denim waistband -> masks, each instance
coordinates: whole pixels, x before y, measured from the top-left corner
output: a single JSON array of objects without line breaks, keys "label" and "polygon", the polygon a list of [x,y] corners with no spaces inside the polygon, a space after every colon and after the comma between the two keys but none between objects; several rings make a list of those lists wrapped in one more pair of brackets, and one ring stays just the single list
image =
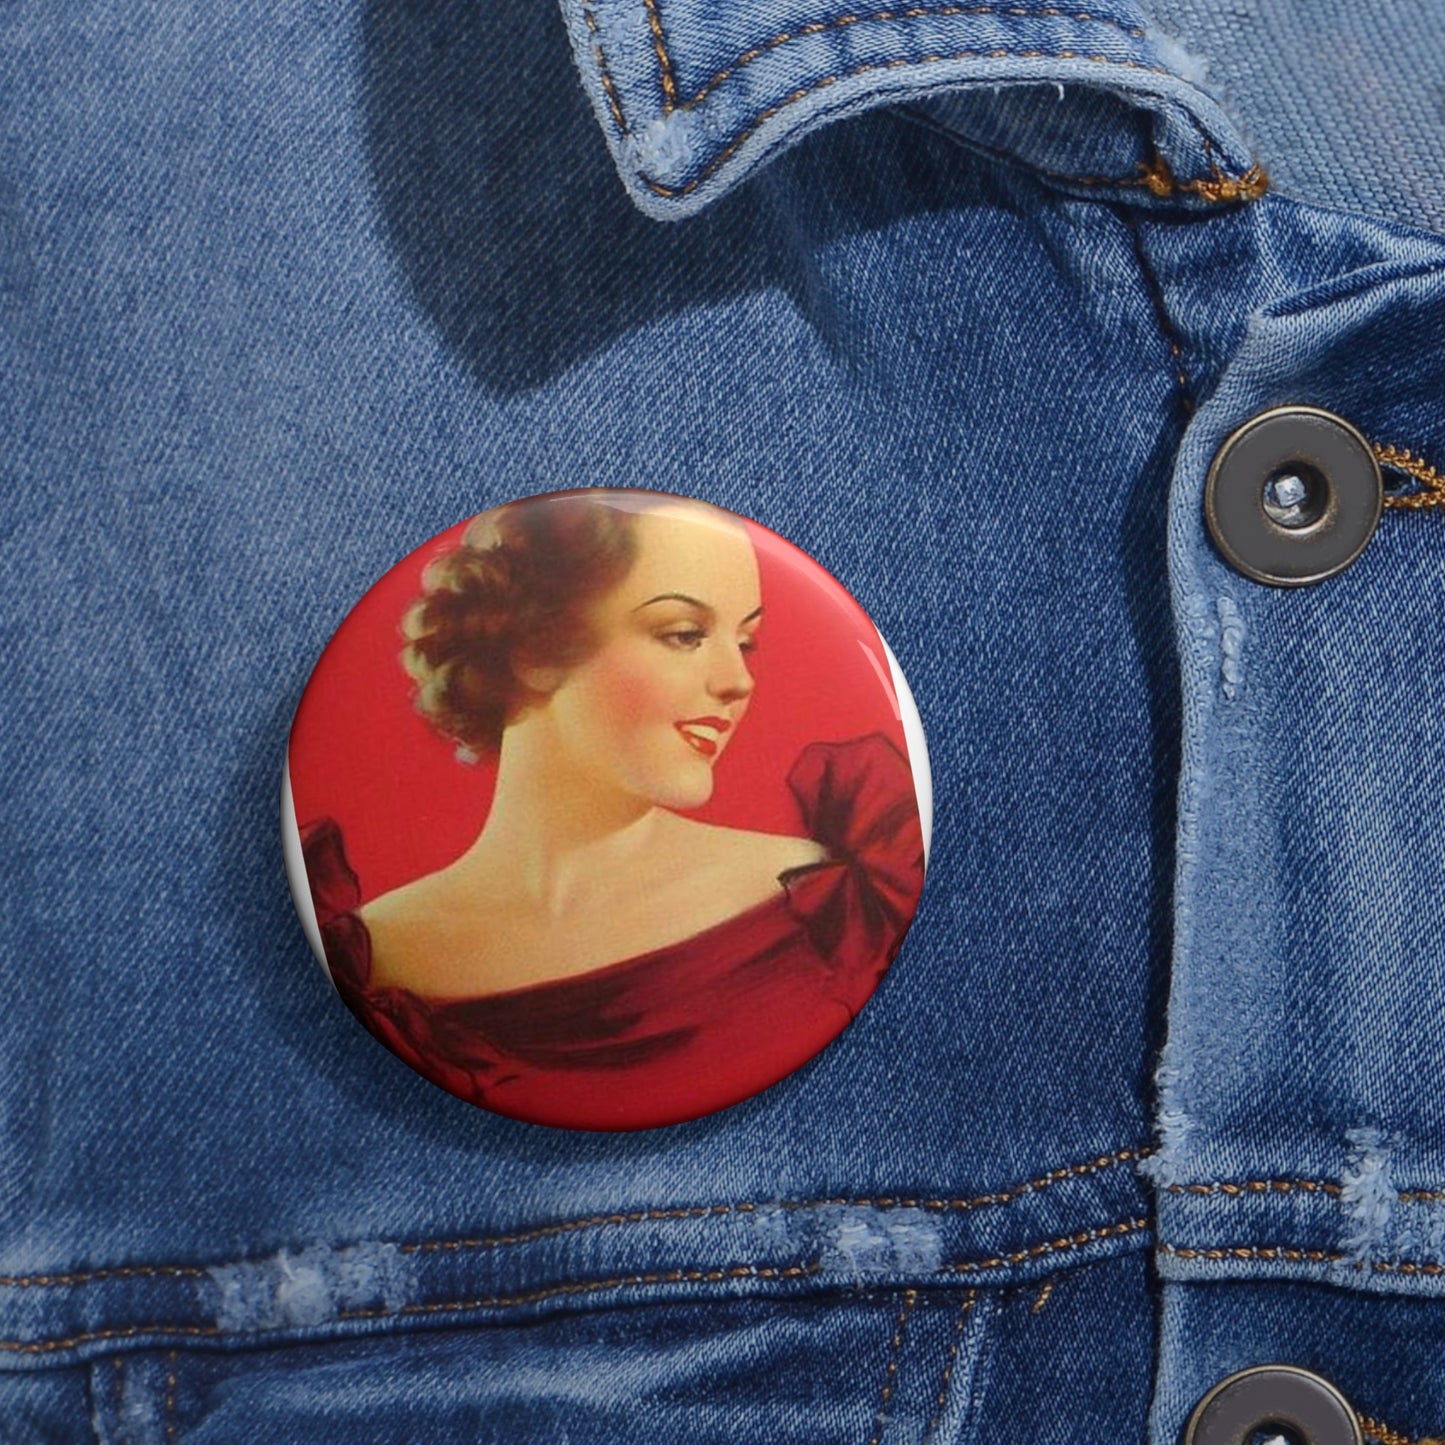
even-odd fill
[{"label": "denim waistband", "polygon": [[373,1240],[279,1251],[269,1257],[134,1265],[64,1273],[0,1277],[0,1369],[43,1365],[159,1345],[226,1346],[360,1336],[404,1328],[522,1317],[556,1309],[660,1301],[810,1293],[830,1289],[1013,1284],[1050,1275],[1061,1268],[1147,1248],[1152,1237],[1147,1196],[1135,1168],[1146,1150],[1125,1149],[1068,1164],[1002,1189],[971,1196],[729,1200],[535,1222],[495,1236]]}]

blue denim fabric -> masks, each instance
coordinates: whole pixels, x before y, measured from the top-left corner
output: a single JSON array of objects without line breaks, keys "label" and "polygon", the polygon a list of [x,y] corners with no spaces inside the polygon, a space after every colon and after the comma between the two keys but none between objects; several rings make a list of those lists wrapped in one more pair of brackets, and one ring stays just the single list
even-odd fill
[{"label": "blue denim fabric", "polygon": [[1445,89],[1445,50],[1439,42],[1440,15],[1435,6],[1392,3],[1361,4],[1346,0],[1259,0],[1249,5],[1198,4],[1193,0],[1151,0],[1149,14],[1201,61],[1203,86],[1225,106],[1257,153],[1268,160],[1272,189],[1278,193],[1441,231],[1445,218],[1445,156],[1439,143],[1441,122],[1438,98]]},{"label": "blue denim fabric", "polygon": [[[0,16],[0,354],[7,677],[0,734],[7,899],[0,937],[0,1437],[8,1441],[995,1441],[1175,1440],[1194,1400],[1227,1370],[1276,1358],[1329,1374],[1372,1422],[1408,1439],[1445,1428],[1445,1102],[1443,515],[1394,506],[1354,567],[1320,586],[1276,592],[1231,572],[1208,542],[1199,504],[1210,458],[1233,427],[1281,401],[1335,409],[1375,442],[1444,468],[1445,239],[1409,224],[1264,191],[1263,171],[1196,61],[1140,12],[939,6],[913,14],[667,0],[507,9],[436,0],[325,8],[278,0],[246,14],[149,0],[50,7],[22,0]],[[477,1112],[415,1077],[354,1025],[310,959],[282,877],[274,803],[287,726],[310,665],[355,597],[419,539],[510,496],[591,483],[697,494],[756,518],[812,553],[864,603],[904,664],[930,736],[936,823],[924,905],[898,962],[854,1026],[783,1085],[705,1121],[626,1137],[550,1131]]]}]

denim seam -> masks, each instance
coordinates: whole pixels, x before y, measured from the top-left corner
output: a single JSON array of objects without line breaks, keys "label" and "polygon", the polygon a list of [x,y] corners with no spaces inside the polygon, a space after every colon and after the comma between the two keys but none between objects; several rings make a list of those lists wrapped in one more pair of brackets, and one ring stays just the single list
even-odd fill
[{"label": "denim seam", "polygon": [[778,1266],[739,1265],[710,1269],[684,1268],[613,1277],[599,1280],[567,1282],[509,1296],[491,1296],[462,1300],[402,1304],[394,1308],[385,1306],[338,1312],[336,1318],[341,1321],[468,1311],[478,1309],[514,1308],[555,1298],[629,1287],[677,1284],[714,1283],[743,1279],[794,1279],[822,1273],[821,1261],[813,1262]]},{"label": "denim seam", "polygon": [[[685,197],[714,175],[755,132],[787,107],[807,98],[814,92],[871,71],[911,68],[970,59],[1025,58],[1076,60],[1149,72],[1178,79],[1171,70],[1137,61],[1096,54],[1085,55],[1075,51],[1015,50],[996,48],[985,50],[969,49],[944,55],[932,54],[915,59],[902,58],[886,61],[868,62],[834,74],[825,75],[797,89],[773,105],[758,113],[719,153],[698,176],[679,186],[667,186],[638,172],[640,181],[655,194],[668,199]],[[1214,203],[1254,199],[1266,189],[1267,179],[1257,164],[1239,177],[1230,177],[1217,170],[1211,179],[1178,183],[1161,161],[1151,188],[1155,194],[1169,195],[1186,190]]]},{"label": "denim seam", "polygon": [[141,1336],[188,1337],[221,1337],[225,1332],[218,1326],[148,1324],[103,1329],[81,1333],[61,1339],[31,1342],[17,1341],[0,1341],[0,1351],[18,1354],[44,1354],[72,1348],[96,1341],[119,1340]]},{"label": "denim seam", "polygon": [[645,4],[655,52],[658,58],[661,83],[664,95],[663,111],[666,115],[676,108],[676,89],[673,63],[667,48],[656,0],[645,0]]},{"label": "denim seam", "polygon": [[26,1276],[0,1276],[0,1287],[30,1288],[71,1286],[116,1278],[175,1277],[200,1277],[210,1273],[208,1268],[197,1266],[167,1265],[111,1266],[93,1271],[54,1274],[42,1274]]},{"label": "denim seam", "polygon": [[[1055,6],[1034,11],[1021,7],[951,4],[910,6],[904,9],[886,9],[866,14],[849,14],[804,25],[792,31],[782,32],[747,49],[700,87],[689,99],[677,100],[674,63],[668,50],[656,0],[645,0],[654,51],[658,58],[660,83],[663,93],[662,113],[666,116],[678,110],[690,110],[701,104],[717,87],[757,59],[796,40],[864,23],[896,24],[913,19],[942,19],[967,15],[986,15],[1001,19],[1054,18],[1110,27],[1132,39],[1144,39],[1146,30],[1085,12],[1067,12]],[[612,94],[613,84],[607,63],[599,45],[596,49],[604,85]],[[595,38],[598,31],[590,4],[583,6],[589,29]],[[618,111],[613,112],[623,137],[629,133]],[[1006,55],[1012,52],[996,51],[990,54]],[[1174,72],[1152,66],[1167,75]],[[1074,58],[1071,52],[1065,52],[1066,58]]]},{"label": "denim seam", "polygon": [[890,1343],[888,1360],[878,1406],[875,1415],[875,1427],[868,1445],[879,1445],[887,1422],[887,1410],[896,1382],[900,1354],[905,1334],[908,1319],[917,1301],[918,1289],[910,1288],[904,1292],[901,1306]]},{"label": "denim seam", "polygon": [[625,1225],[671,1219],[685,1219],[754,1212],[763,1207],[799,1211],[846,1207],[887,1209],[920,1209],[932,1212],[963,1212],[986,1208],[1007,1206],[1026,1196],[1072,1178],[1090,1175],[1123,1163],[1139,1161],[1151,1155],[1153,1149],[1125,1149],[1093,1159],[1057,1168],[1022,1184],[969,1198],[948,1199],[895,1196],[857,1197],[841,1196],[805,1201],[753,1201],[673,1209],[657,1209],[583,1217],[512,1234],[474,1239],[433,1240],[401,1245],[400,1250],[407,1253],[501,1248],[542,1238],[596,1227]]},{"label": "denim seam", "polygon": [[904,10],[887,9],[868,14],[850,14],[801,26],[795,31],[781,33],[745,51],[731,64],[718,72],[687,100],[678,103],[672,81],[672,62],[661,42],[660,22],[656,22],[656,0],[646,0],[654,22],[654,35],[659,41],[659,58],[663,65],[664,113],[694,108],[730,77],[758,58],[796,39],[867,23],[896,23],[917,18],[940,19],[966,15],[987,15],[1002,19],[1057,18],[1110,27],[1133,39],[1144,39],[1147,31],[1104,17],[1052,8],[1034,11],[1019,7],[948,4],[936,6],[910,6]]},{"label": "denim seam", "polygon": [[1321,1192],[1337,1196],[1343,1191],[1340,1184],[1329,1181],[1299,1178],[1295,1179],[1257,1179],[1241,1181],[1219,1181],[1187,1184],[1175,1183],[1166,1186],[1167,1192],[1174,1194],[1208,1195],[1219,1194],[1233,1198],[1249,1193]]},{"label": "denim seam", "polygon": [[940,1266],[941,1273],[968,1273],[1018,1264],[1053,1253],[1079,1248],[1096,1241],[1132,1234],[1151,1227],[1148,1218],[1138,1217],[1115,1224],[1097,1227],[1074,1235],[1044,1242],[1016,1252],[981,1260],[950,1263]]},{"label": "denim seam", "polygon": [[[1207,1195],[1219,1194],[1229,1198],[1238,1198],[1248,1194],[1301,1192],[1320,1192],[1334,1196],[1341,1195],[1343,1186],[1336,1182],[1314,1179],[1300,1178],[1296,1179],[1263,1179],[1186,1184],[1176,1183],[1165,1186],[1167,1192],[1174,1194]],[[1411,1203],[1445,1202],[1445,1190],[1430,1188],[1415,1188],[1398,1191],[1396,1197],[1400,1202]]]},{"label": "denim seam", "polygon": [[174,1440],[176,1432],[176,1422],[174,1413],[177,1376],[178,1351],[172,1349],[168,1355],[169,1368],[163,1405],[164,1434],[167,1441]]},{"label": "denim seam", "polygon": [[1121,207],[1118,214],[1130,237],[1133,252],[1160,331],[1173,359],[1175,380],[1180,408],[1186,423],[1194,410],[1194,403],[1184,362],[1184,349],[1169,314],[1163,289],[1149,261],[1141,229],[1136,221]]},{"label": "denim seam", "polygon": [[925,1438],[931,1435],[941,1419],[946,1408],[950,1385],[965,1327],[974,1309],[977,1299],[977,1288],[968,1290],[958,1314],[936,1394],[935,1410],[924,1431]]},{"label": "denim seam", "polygon": [[1358,1270],[1369,1269],[1376,1272],[1434,1276],[1445,1275],[1445,1265],[1435,1261],[1391,1260],[1361,1261],[1344,1252],[1276,1245],[1272,1246],[1248,1245],[1201,1247],[1183,1247],[1161,1243],[1156,1245],[1156,1251],[1161,1254],[1191,1261],[1217,1262],[1263,1260],[1336,1264],[1349,1262]]},{"label": "denim seam", "polygon": [[1239,177],[1229,177],[1213,159],[1214,146],[1190,118],[1210,158],[1211,178],[1179,182],[1163,157],[1156,152],[1149,161],[1138,161],[1136,169],[1143,174],[1131,176],[1079,175],[1050,169],[1008,149],[960,133],[938,122],[928,114],[908,106],[898,106],[895,113],[928,129],[965,148],[1008,161],[1052,182],[1089,187],[1143,188],[1162,200],[1184,193],[1195,194],[1212,203],[1256,200],[1269,189],[1269,176],[1257,162]]},{"label": "denim seam", "polygon": [[[1383,501],[1383,506],[1418,510],[1435,507],[1445,507],[1445,475],[1409,450],[1392,445],[1372,443],[1372,451],[1380,465],[1403,472],[1422,484],[1424,490],[1407,494],[1387,494]],[[1445,1191],[1437,1191],[1437,1197],[1445,1198]]]},{"label": "denim seam", "polygon": [[[896,24],[919,18],[934,19],[965,15],[989,15],[1001,19],[1061,18],[1074,22],[1108,27],[1132,39],[1146,39],[1147,31],[1106,17],[1049,7],[1034,11],[1021,7],[952,4],[889,9],[816,22],[776,35],[745,51],[685,100],[678,101],[674,65],[668,50],[656,0],[645,1],[663,96],[662,116],[697,108],[716,88],[751,62],[796,40],[863,23]],[[786,107],[840,80],[873,71],[969,59],[1018,58],[1070,59],[1142,70],[1179,79],[1173,70],[1135,60],[1066,50],[996,48],[863,64],[816,80],[762,111],[727,144],[701,174],[679,187],[669,187],[638,172],[640,181],[656,194],[668,198],[685,197],[715,173],[755,131]],[[1213,203],[1255,199],[1268,188],[1268,177],[1257,163],[1237,178],[1227,175],[1212,158],[1213,145],[1196,123],[1212,173],[1210,178],[1179,183],[1160,156],[1145,166],[1142,178],[1070,177],[1048,172],[1053,178],[1085,185],[1142,185],[1161,197],[1190,192]],[[621,138],[631,134],[602,44],[592,4],[582,6],[609,109]]]},{"label": "denim seam", "polygon": [[[339,1311],[334,1318],[337,1323],[520,1307],[555,1299],[634,1287],[725,1282],[744,1279],[789,1280],[816,1276],[824,1272],[821,1260],[787,1265],[742,1265],[709,1269],[687,1268],[557,1284],[517,1294]],[[934,1272],[938,1275],[970,1273],[1023,1263],[1048,1254],[1076,1250],[1093,1243],[1142,1231],[1151,1227],[1148,1218],[1136,1218],[1041,1243],[1007,1255],[944,1263]],[[61,1339],[29,1342],[0,1339],[0,1351],[31,1355],[55,1352],[95,1341],[149,1336],[215,1338],[231,1333],[216,1325],[186,1325],[144,1324],[85,1332]]]},{"label": "denim seam", "polygon": [[[401,1253],[441,1252],[500,1249],[540,1239],[589,1229],[752,1213],[764,1208],[800,1211],[847,1207],[890,1209],[920,1209],[932,1212],[964,1212],[985,1208],[1006,1206],[1055,1184],[1149,1157],[1153,1149],[1124,1149],[1089,1160],[1057,1168],[1024,1183],[971,1198],[932,1199],[898,1196],[860,1197],[843,1196],[804,1201],[749,1201],[701,1206],[650,1209],[580,1217],[506,1235],[411,1242],[397,1246]],[[91,1271],[0,1277],[0,1287],[31,1288],[72,1286],[117,1278],[166,1276],[192,1278],[208,1275],[213,1267],[163,1264],[108,1267]]]},{"label": "denim seam", "polygon": [[582,10],[591,40],[593,52],[599,68],[599,73],[613,119],[621,135],[625,137],[628,131],[618,95],[602,50],[597,24],[591,4],[584,4]]}]

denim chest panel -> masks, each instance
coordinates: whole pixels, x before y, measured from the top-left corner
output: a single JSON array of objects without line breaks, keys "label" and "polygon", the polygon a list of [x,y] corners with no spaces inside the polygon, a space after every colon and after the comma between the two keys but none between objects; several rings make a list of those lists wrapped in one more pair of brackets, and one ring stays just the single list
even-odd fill
[{"label": "denim chest panel", "polygon": [[[1318,1368],[1396,1439],[1445,1425],[1443,1017],[1441,515],[1429,502],[1445,452],[1436,352],[1445,317],[1445,242],[1275,195],[1188,58],[1138,14],[952,5],[853,14],[782,5],[713,17],[677,0],[503,16],[447,0],[334,14],[279,0],[260,23],[168,6],[13,7],[0,25],[0,373],[5,377],[5,846],[11,882],[0,942],[0,1416],[6,1439],[941,1440],[1174,1439],[1193,1402],[1228,1369],[1274,1357]],[[275,841],[274,774],[305,672],[354,598],[417,540],[506,498],[573,485],[647,486],[701,496],[760,520],[815,555],[861,600],[902,659],[928,729],[938,807],[921,914],[870,1007],[817,1059],[761,1097],[697,1123],[625,1137],[548,1131],[475,1112],[414,1077],[356,1029],[327,991],[291,914]],[[1229,569],[1207,539],[1200,502],[1210,459],[1235,426],[1284,402],[1334,410],[1375,445],[1394,496],[1362,558],[1318,587],[1272,590]]]}]

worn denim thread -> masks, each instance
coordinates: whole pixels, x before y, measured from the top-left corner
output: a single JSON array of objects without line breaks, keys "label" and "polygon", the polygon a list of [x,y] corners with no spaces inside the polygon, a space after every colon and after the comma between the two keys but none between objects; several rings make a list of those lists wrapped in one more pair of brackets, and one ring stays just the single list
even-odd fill
[{"label": "worn denim thread", "polygon": [[869,1445],[879,1445],[887,1422],[887,1409],[896,1381],[899,1357],[908,1318],[917,1300],[917,1289],[905,1290],[889,1349],[889,1356],[879,1404],[876,1414],[876,1424]]},{"label": "worn denim thread", "polygon": [[1403,472],[1422,483],[1425,489],[1417,493],[1386,495],[1383,500],[1384,507],[1419,509],[1445,506],[1445,475],[1408,450],[1390,445],[1374,443],[1371,449],[1380,464]]},{"label": "worn denim thread", "polygon": [[[1207,201],[1257,201],[1269,188],[1269,173],[1257,161],[1239,176],[1227,175],[1218,161],[1214,146],[1194,114],[1188,113],[1188,120],[1199,139],[1209,171],[1209,181],[1187,181],[1182,188],[1194,192]],[[1159,168],[1173,185],[1168,164],[1160,155]],[[1155,195],[1169,195],[1173,192],[1156,190]]]},{"label": "worn denim thread", "polygon": [[1257,161],[1239,176],[1229,176],[1214,161],[1210,162],[1210,179],[1198,178],[1182,183],[1174,175],[1163,156],[1156,155],[1151,163],[1144,168],[1143,184],[1156,196],[1164,198],[1180,193],[1189,193],[1213,204],[1255,201],[1266,192],[1269,186],[1269,175]]},{"label": "worn denim thread", "polygon": [[1030,1309],[1030,1315],[1037,1315],[1047,1306],[1055,1287],[1056,1281],[1054,1277],[1047,1279]]},{"label": "worn denim thread", "polygon": [[970,1289],[964,1299],[956,1320],[952,1337],[941,1376],[936,1397],[936,1409],[925,1429],[925,1437],[931,1434],[941,1419],[947,1404],[949,1388],[955,1367],[964,1329],[976,1303],[978,1289]]}]

